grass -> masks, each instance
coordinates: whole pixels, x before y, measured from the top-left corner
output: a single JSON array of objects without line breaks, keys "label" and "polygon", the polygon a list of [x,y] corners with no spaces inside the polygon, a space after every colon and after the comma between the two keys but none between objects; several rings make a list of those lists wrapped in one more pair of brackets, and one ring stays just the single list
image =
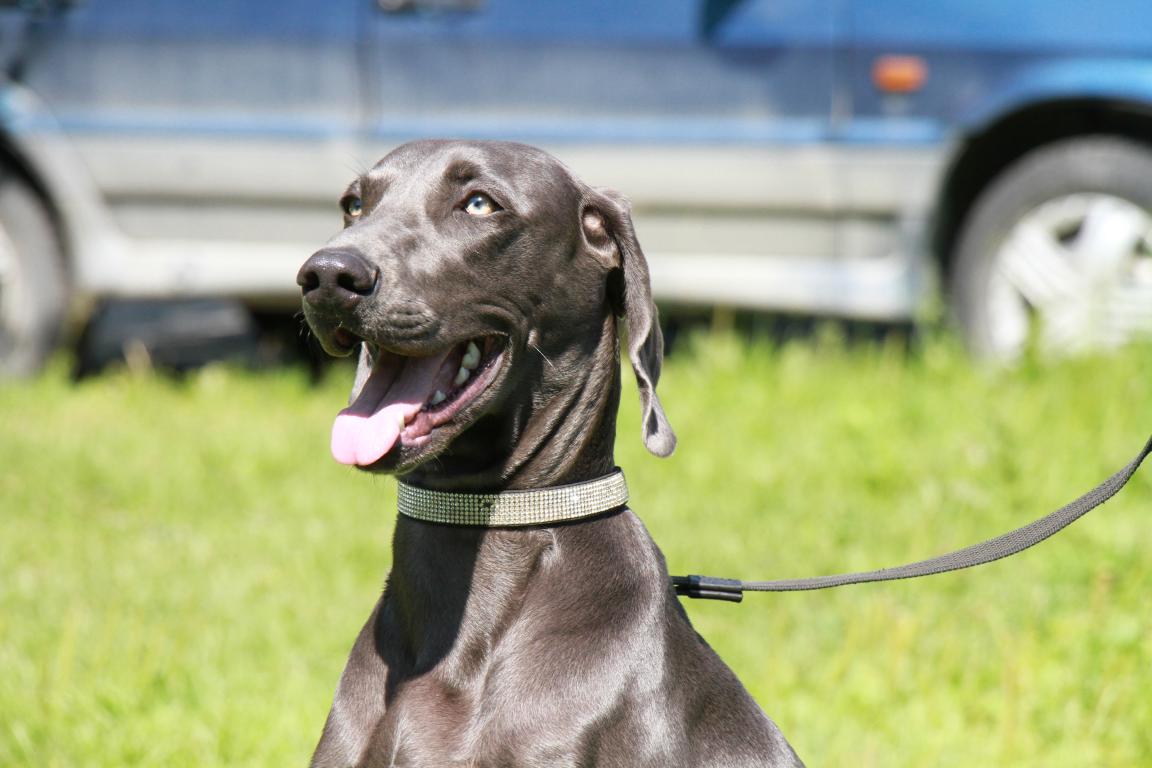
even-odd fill
[{"label": "grass", "polygon": [[[304,765],[317,738],[348,649],[383,583],[394,511],[394,483],[341,468],[327,457],[327,430],[348,386],[344,369],[312,388],[302,372],[253,373],[210,368],[181,381],[123,373],[72,386],[59,366],[34,382],[0,388],[0,766],[109,766]],[[666,552],[672,571],[765,579],[895,565],[989,537],[1066,503],[1128,461],[1152,427],[1152,347],[1138,347],[1113,356],[1025,364],[1013,370],[978,370],[945,338],[911,354],[887,345],[847,347],[832,341],[771,347],[720,336],[697,339],[669,362],[659,390],[681,442],[676,456],[663,462],[643,453],[633,390],[626,390],[616,459],[628,472],[634,505]],[[688,602],[693,621],[736,671],[811,766],[1131,766],[1152,764],[1152,558],[1148,554],[1152,473],[1146,468],[1120,496],[1055,539],[1021,556],[973,571],[919,580],[811,593],[749,596],[743,605]]]}]

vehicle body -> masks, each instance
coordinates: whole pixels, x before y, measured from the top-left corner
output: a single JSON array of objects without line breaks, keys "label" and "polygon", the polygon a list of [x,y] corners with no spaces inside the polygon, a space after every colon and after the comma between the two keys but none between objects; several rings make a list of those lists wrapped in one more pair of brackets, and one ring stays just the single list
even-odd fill
[{"label": "vehicle body", "polygon": [[[24,333],[12,317],[32,305],[52,304],[49,316],[90,297],[235,296],[254,306],[287,307],[296,303],[295,268],[341,224],[335,200],[348,181],[402,141],[429,136],[520,140],[552,151],[585,179],[619,189],[632,199],[656,294],[666,302],[726,305],[877,320],[908,321],[945,285],[978,352],[1011,355],[1023,344],[1018,327],[1006,342],[980,327],[1048,318],[1046,300],[1032,287],[1003,282],[996,264],[958,269],[958,252],[998,248],[1007,230],[1045,200],[1028,203],[1000,223],[989,213],[980,238],[965,232],[982,200],[1030,152],[1085,137],[1119,138],[1139,166],[1152,132],[1152,6],[1144,0],[1104,0],[1089,7],[1064,0],[835,0],[587,0],[577,3],[530,0],[262,0],[240,3],[229,0],[43,0],[0,3],[0,60],[9,75],[0,88],[0,163],[43,206],[58,244],[56,255],[0,246],[0,316],[13,339]],[[1123,295],[1138,308],[1124,318],[1136,330],[1152,328],[1142,306],[1152,306],[1146,221],[1132,213],[1123,258]],[[28,261],[55,257],[67,276],[68,297],[39,297]],[[1101,182],[1087,193],[1128,200]],[[1141,211],[1152,210],[1152,177],[1146,197],[1131,202]],[[1065,227],[1074,241],[1088,213]],[[1116,305],[1102,287],[1092,301]],[[1004,294],[986,307],[984,293]]]}]

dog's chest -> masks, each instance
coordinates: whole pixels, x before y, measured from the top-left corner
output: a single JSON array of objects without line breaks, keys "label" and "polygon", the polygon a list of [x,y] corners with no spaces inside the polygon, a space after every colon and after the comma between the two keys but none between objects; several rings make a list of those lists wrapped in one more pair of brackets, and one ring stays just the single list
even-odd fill
[{"label": "dog's chest", "polygon": [[358,765],[414,768],[456,766],[475,768],[514,768],[545,765],[560,766],[597,764],[596,755],[589,745],[603,746],[605,726],[564,708],[568,705],[538,698],[532,691],[523,691],[520,695],[475,698],[431,682],[413,681],[394,699],[394,703],[373,733]]},{"label": "dog's chest", "polygon": [[[653,726],[667,722],[667,712],[653,712],[642,700],[652,703],[663,697],[641,696],[630,681],[645,676],[635,663],[621,665],[621,654],[590,653],[582,644],[578,649],[561,635],[546,642],[533,632],[531,641],[520,642],[515,628],[507,633],[498,649],[481,659],[449,653],[438,665],[421,674],[376,668],[373,677],[359,676],[355,685],[341,686],[321,751],[343,745],[355,746],[340,765],[373,766],[465,766],[503,768],[523,766],[634,765],[625,757],[645,743],[659,751],[672,741],[665,732],[650,732]],[[388,688],[388,673],[397,684]]]}]

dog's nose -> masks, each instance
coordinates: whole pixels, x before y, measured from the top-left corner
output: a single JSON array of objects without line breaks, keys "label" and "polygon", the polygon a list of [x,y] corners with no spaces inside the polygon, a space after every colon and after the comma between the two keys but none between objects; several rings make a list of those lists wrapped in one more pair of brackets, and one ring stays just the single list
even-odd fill
[{"label": "dog's nose", "polygon": [[355,251],[339,249],[323,249],[312,255],[303,265],[297,275],[297,284],[301,287],[304,299],[314,306],[327,306],[333,308],[350,307],[364,297],[370,296],[375,290],[379,274],[378,269]]}]

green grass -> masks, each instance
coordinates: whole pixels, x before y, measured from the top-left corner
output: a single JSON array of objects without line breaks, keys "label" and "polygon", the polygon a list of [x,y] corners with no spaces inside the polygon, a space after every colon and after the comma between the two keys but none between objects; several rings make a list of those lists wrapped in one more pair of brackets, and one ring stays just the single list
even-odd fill
[{"label": "green grass", "polygon": [[[327,455],[327,431],[347,388],[343,369],[314,389],[298,371],[258,374],[211,368],[182,381],[123,373],[71,386],[59,366],[35,382],[0,388],[0,766],[306,765],[351,643],[374,601],[388,566],[395,486],[337,466]],[[833,341],[772,348],[721,337],[701,339],[670,361],[659,391],[681,442],[676,456],[664,462],[643,453],[633,389],[625,392],[617,460],[628,472],[634,506],[666,553],[672,570],[757,579],[895,565],[992,536],[1069,501],[1128,461],[1152,429],[1152,347],[1135,348],[1115,356],[1025,364],[1013,370],[978,370],[947,340],[934,340],[914,355],[883,345],[847,349]],[[733,667],[811,766],[1135,766],[1152,764],[1151,466],[1114,501],[1034,551],[978,570],[927,579],[811,593],[749,596],[743,604],[688,603],[694,623]]]}]

